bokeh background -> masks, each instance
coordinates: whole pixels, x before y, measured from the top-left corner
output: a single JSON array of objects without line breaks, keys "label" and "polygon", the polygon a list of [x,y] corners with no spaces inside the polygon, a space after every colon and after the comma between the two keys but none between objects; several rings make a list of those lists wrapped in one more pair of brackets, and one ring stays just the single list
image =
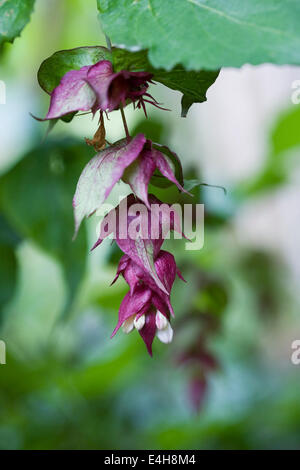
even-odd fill
[{"label": "bokeh background", "polygon": [[[187,283],[176,280],[172,299],[176,314],[174,342],[168,346],[155,342],[153,359],[149,357],[138,334],[109,336],[116,322],[119,305],[127,289],[123,279],[110,288],[121,252],[109,240],[91,254],[89,250],[96,238],[97,216],[86,222],[76,242],[72,243],[73,221],[71,202],[77,180],[84,165],[93,155],[93,150],[84,144],[84,137],[92,137],[98,125],[89,116],[75,117],[70,124],[59,122],[47,137],[47,124],[35,121],[29,113],[42,117],[46,114],[49,98],[38,86],[36,74],[41,62],[57,50],[105,43],[99,24],[94,3],[81,0],[38,0],[32,20],[13,45],[5,45],[0,58],[0,79],[6,83],[6,105],[0,105],[0,337],[7,345],[7,365],[0,365],[0,449],[263,449],[300,448],[300,367],[291,363],[292,341],[300,339],[299,292],[300,105],[291,104],[292,83],[300,78],[300,68],[267,65],[224,70],[208,92],[208,102],[193,105],[186,119],[180,118],[180,94],[156,84],[151,91],[172,113],[148,108],[149,119],[145,120],[143,112],[126,109],[131,132],[144,131],[148,137],[170,146],[181,158],[186,175],[206,183],[226,187],[227,195],[219,188],[200,186],[193,191],[195,198],[181,197],[176,189],[152,190],[166,202],[205,203],[205,244],[201,251],[184,251],[184,241],[170,240],[163,246],[173,252]],[[111,142],[124,136],[119,112],[113,112],[107,127],[107,137]],[[108,201],[117,204],[119,193],[127,194],[126,186],[120,183]]]}]

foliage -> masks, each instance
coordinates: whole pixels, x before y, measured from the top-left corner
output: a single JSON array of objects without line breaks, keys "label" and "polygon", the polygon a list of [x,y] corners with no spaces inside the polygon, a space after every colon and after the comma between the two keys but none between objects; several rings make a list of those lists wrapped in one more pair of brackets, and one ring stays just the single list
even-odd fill
[{"label": "foliage", "polygon": [[206,101],[206,93],[208,89],[214,82],[217,78],[219,72],[199,71],[187,71],[181,66],[177,66],[169,71],[154,68],[149,62],[145,51],[136,52],[132,52],[120,49],[114,47],[111,52],[106,48],[99,46],[93,47],[84,47],[68,50],[56,52],[42,63],[38,72],[38,80],[40,85],[47,93],[51,93],[58,84],[65,73],[74,69],[79,69],[84,66],[97,63],[101,60],[110,60],[114,65],[115,71],[125,70],[134,71],[141,71],[145,70],[153,74],[153,80],[162,84],[174,90],[177,90],[183,93],[182,102],[182,115],[186,116],[188,110],[193,103]]},{"label": "foliage", "polygon": [[74,225],[72,213],[70,209],[76,180],[83,166],[91,153],[87,147],[75,141],[64,140],[62,141],[50,141],[34,149],[21,160],[17,165],[1,178],[0,202],[5,215],[17,232],[22,236],[31,240],[48,253],[55,257],[61,262],[69,289],[69,295],[66,308],[69,306],[76,292],[85,270],[85,263],[87,248],[85,234],[83,230],[75,243],[70,243]]},{"label": "foliage", "polygon": [[213,70],[222,67],[240,67],[246,63],[257,64],[268,62],[279,64],[300,64],[300,44],[298,22],[300,7],[298,0],[290,0],[283,2],[276,0],[242,0],[237,3],[235,0],[174,0],[170,1],[152,0],[97,0],[102,25],[105,32],[114,44],[121,45],[127,49],[139,48],[149,50],[149,61],[157,68],[162,67],[169,70],[179,63],[189,70]]},{"label": "foliage", "polygon": [[298,157],[300,146],[300,136],[299,132],[300,124],[300,107],[295,107],[287,110],[278,118],[273,127],[270,142],[270,149],[264,165],[261,170],[254,178],[249,180],[238,189],[237,193],[246,197],[250,194],[258,193],[273,190],[289,181],[291,170],[291,166],[297,163],[294,157]]},{"label": "foliage", "polygon": [[[236,235],[235,224],[245,201],[254,202],[263,192],[279,189],[290,181],[299,151],[300,111],[296,106],[278,117],[269,137],[269,151],[254,178],[228,188],[209,185],[201,173],[202,162],[197,163],[197,171],[186,164],[192,142],[187,141],[182,155],[185,180],[176,157],[167,149],[172,135],[169,114],[150,114],[151,119],[140,119],[131,126],[132,135],[145,134],[170,161],[178,181],[193,193],[193,198],[181,193],[156,170],[150,182],[151,193],[167,203],[205,203],[205,246],[199,253],[184,251],[184,241],[168,240],[165,247],[174,252],[177,264],[187,280],[186,284],[175,281],[171,299],[176,311],[174,343],[168,346],[154,342],[154,358],[148,358],[136,335],[109,339],[119,306],[128,289],[122,279],[109,288],[121,255],[117,245],[104,242],[101,248],[88,257],[87,248],[96,237],[92,219],[83,225],[75,242],[71,242],[74,226],[71,204],[79,175],[95,153],[77,138],[62,138],[61,134],[83,132],[75,118],[68,129],[59,123],[45,141],[40,142],[40,123],[32,122],[31,149],[18,151],[9,169],[3,168],[0,179],[0,339],[7,343],[7,364],[0,367],[0,448],[7,449],[260,449],[299,448],[300,414],[298,391],[298,369],[290,364],[288,347],[297,330],[298,305],[290,292],[289,274],[278,256],[266,247],[259,250],[241,241]],[[98,0],[100,19],[114,46],[111,53],[103,46],[88,46],[51,53],[58,48],[74,47],[61,40],[70,20],[77,15],[81,38],[87,34],[91,23],[81,21],[79,6],[90,10],[90,3],[83,0],[52,3],[62,15],[63,31],[52,21],[44,56],[53,54],[41,64],[38,75],[40,85],[50,95],[66,72],[107,59],[111,60],[115,70],[148,71],[154,74],[154,80],[183,94],[183,115],[191,104],[205,101],[207,89],[215,82],[220,67],[263,63],[299,63],[298,0],[244,0],[237,2],[230,0]],[[27,22],[34,2],[7,1],[0,5],[0,44],[15,37]],[[24,92],[24,83],[34,82],[34,76],[25,74],[22,61],[24,53],[22,47],[12,59],[14,66],[8,74]],[[200,377],[205,379],[206,389],[199,415],[193,410],[188,394],[189,384]],[[34,63],[40,63],[39,45],[30,34],[26,40],[26,51]],[[16,21],[2,13],[13,4]],[[222,201],[222,209],[210,202],[212,192]],[[13,142],[21,138],[13,118]],[[214,113],[211,126],[214,132],[215,119],[227,119]],[[73,314],[59,322],[61,311]],[[7,113],[17,117],[8,102]],[[97,16],[95,6],[89,18]],[[99,44],[97,35],[91,44]],[[175,130],[181,139],[181,127]]]},{"label": "foliage", "polygon": [[24,0],[3,0],[0,5],[0,48],[4,42],[12,42],[21,32],[30,19],[30,17],[34,7],[35,0],[26,0],[24,3]]},{"label": "foliage", "polygon": [[2,318],[2,309],[13,296],[17,279],[17,261],[15,251],[15,249],[20,240],[18,236],[11,228],[8,224],[6,219],[0,213],[0,255],[1,259],[0,270],[0,281],[1,285],[0,296],[0,321]]}]

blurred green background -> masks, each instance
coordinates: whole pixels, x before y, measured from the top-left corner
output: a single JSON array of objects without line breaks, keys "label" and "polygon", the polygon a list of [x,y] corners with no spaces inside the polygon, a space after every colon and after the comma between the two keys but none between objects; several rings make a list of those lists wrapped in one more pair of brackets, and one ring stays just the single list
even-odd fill
[{"label": "blurred green background", "polygon": [[[151,91],[172,113],[148,109],[150,118],[146,121],[141,111],[126,110],[131,132],[144,131],[149,138],[168,145],[180,155],[187,176],[211,184],[226,186],[227,194],[217,188],[201,186],[193,190],[194,198],[180,196],[176,188],[152,191],[166,202],[205,203],[205,243],[202,251],[185,251],[182,240],[167,240],[163,248],[172,251],[188,284],[176,280],[172,298],[175,314],[173,344],[166,346],[155,341],[153,360],[149,357],[138,334],[110,336],[116,322],[119,305],[128,288],[123,280],[109,288],[122,252],[108,241],[92,253],[88,251],[96,239],[97,216],[85,223],[76,242],[71,241],[73,230],[72,198],[80,172],[94,151],[84,143],[84,137],[92,137],[97,126],[90,116],[75,117],[70,124],[59,122],[47,137],[47,124],[35,121],[29,114],[45,116],[50,98],[38,87],[36,76],[40,63],[57,50],[105,43],[98,21],[94,1],[74,0],[38,0],[30,23],[13,45],[5,45],[0,60],[0,79],[6,83],[6,105],[0,105],[1,126],[0,189],[0,339],[5,341],[7,349],[6,365],[0,365],[0,449],[261,449],[300,448],[300,367],[291,363],[291,341],[300,338],[299,301],[299,197],[300,105],[291,105],[291,82],[300,77],[298,68],[263,67],[224,71],[209,92],[207,104],[194,105],[187,119],[180,119],[180,95],[156,84]],[[120,117],[116,111],[107,123],[107,139],[113,141],[124,136]],[[191,396],[192,381],[202,384],[197,410]],[[108,201],[117,204],[119,194],[127,195],[128,189],[120,183]],[[228,92],[233,103],[229,106]]]}]

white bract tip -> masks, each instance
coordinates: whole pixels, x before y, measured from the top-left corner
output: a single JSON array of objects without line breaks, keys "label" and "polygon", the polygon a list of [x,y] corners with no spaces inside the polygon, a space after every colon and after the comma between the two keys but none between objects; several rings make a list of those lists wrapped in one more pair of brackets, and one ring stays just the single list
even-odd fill
[{"label": "white bract tip", "polygon": [[156,325],[159,330],[161,330],[167,327],[168,323],[168,321],[166,317],[159,311],[157,311],[156,316]]},{"label": "white bract tip", "polygon": [[129,333],[133,330],[134,326],[134,323],[135,315],[133,315],[126,320],[124,322],[122,325],[122,329],[124,333],[128,334]]},{"label": "white bract tip", "polygon": [[171,342],[173,338],[173,330],[169,322],[168,322],[167,326],[163,329],[158,329],[156,333],[157,336],[160,341],[166,344],[171,343]]},{"label": "white bract tip", "polygon": [[145,323],[145,315],[140,316],[137,320],[137,317],[135,317],[134,321],[134,325],[137,330],[141,330],[144,327]]}]

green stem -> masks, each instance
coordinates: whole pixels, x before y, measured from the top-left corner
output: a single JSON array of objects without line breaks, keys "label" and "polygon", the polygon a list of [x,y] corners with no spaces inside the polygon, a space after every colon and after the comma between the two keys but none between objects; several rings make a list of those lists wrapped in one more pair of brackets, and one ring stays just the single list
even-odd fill
[{"label": "green stem", "polygon": [[124,105],[120,104],[120,110],[124,127],[125,132],[127,141],[128,143],[130,140],[130,136],[128,128],[124,111],[123,106]]},{"label": "green stem", "polygon": [[110,53],[111,51],[112,53],[112,45],[110,40],[108,36],[106,34],[105,36],[107,47]]}]

